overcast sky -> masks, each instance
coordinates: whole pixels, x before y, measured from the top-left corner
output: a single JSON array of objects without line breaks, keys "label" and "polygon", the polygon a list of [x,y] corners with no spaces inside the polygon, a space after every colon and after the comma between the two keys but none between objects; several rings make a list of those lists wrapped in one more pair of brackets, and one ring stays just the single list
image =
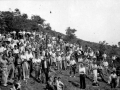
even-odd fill
[{"label": "overcast sky", "polygon": [[[27,13],[29,16],[30,17],[32,15],[39,15],[46,20],[46,22],[50,23],[52,29],[60,32],[65,33],[65,29],[70,26],[71,28],[75,28],[77,30],[76,35],[78,37],[84,40],[88,41],[97,42],[102,41],[104,40],[110,44],[117,44],[120,40],[120,0],[0,0],[0,11],[2,11],[11,10],[9,9],[10,7],[12,11],[13,10],[16,8],[21,9],[19,10],[23,13]],[[50,12],[51,10],[51,14]]]}]

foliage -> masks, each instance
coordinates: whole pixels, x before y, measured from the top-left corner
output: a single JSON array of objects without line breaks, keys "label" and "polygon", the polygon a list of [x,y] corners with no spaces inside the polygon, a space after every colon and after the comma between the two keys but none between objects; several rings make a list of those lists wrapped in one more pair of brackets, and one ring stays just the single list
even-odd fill
[{"label": "foliage", "polygon": [[[66,30],[66,35],[65,35],[61,33],[57,32],[51,28],[50,23],[45,23],[45,19],[41,18],[40,16],[36,15],[31,16],[31,18],[29,19],[27,14],[25,13],[21,14],[21,11],[18,9],[14,9],[16,10],[9,12],[11,11],[1,11],[0,14],[0,32],[3,33],[13,31],[18,31],[23,30],[32,32],[30,31],[42,31],[43,33],[47,33],[51,35],[56,37],[63,38],[63,40],[64,40],[71,43],[76,43],[80,45],[81,47],[82,45],[84,50],[86,46],[87,46],[91,47],[94,51],[99,50],[103,53],[106,52],[110,56],[114,55],[118,55],[119,57],[120,53],[120,48],[117,47],[117,45],[112,45],[114,46],[107,45],[109,44],[105,42],[107,41],[102,41],[98,43],[91,42],[89,41],[85,41],[78,38],[77,38],[75,34],[77,30],[75,29],[73,29],[69,27]],[[120,47],[120,42],[118,42],[118,46]]]},{"label": "foliage", "polygon": [[78,30],[74,29],[71,29],[69,26],[66,30],[66,36],[64,38],[65,41],[69,41],[73,43],[75,43],[76,39],[75,32]]},{"label": "foliage", "polygon": [[44,28],[42,27],[45,20],[39,16],[38,15],[34,15],[30,18],[32,19],[28,19],[28,15],[24,13],[25,14],[21,14],[20,10],[18,9],[14,9],[16,10],[12,12],[8,11],[2,11],[0,17],[0,30],[3,31],[3,29],[7,32],[14,31],[12,30],[17,31],[23,30],[28,31],[29,30],[30,31],[35,30],[33,31],[38,31],[40,29],[41,30]]}]

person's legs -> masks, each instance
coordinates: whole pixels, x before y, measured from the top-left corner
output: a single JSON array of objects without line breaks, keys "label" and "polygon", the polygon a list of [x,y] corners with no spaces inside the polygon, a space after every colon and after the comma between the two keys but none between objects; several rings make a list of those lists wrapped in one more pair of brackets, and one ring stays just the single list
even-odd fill
[{"label": "person's legs", "polygon": [[119,87],[120,77],[119,75],[117,78],[117,87]]},{"label": "person's legs", "polygon": [[14,64],[11,64],[11,69],[12,67],[11,71],[12,69],[11,78],[12,80],[14,77],[15,69]]},{"label": "person's legs", "polygon": [[26,74],[26,78],[29,78],[29,67],[28,62],[25,63],[26,67],[26,72],[25,70]]},{"label": "person's legs", "polygon": [[82,89],[82,75],[80,73],[80,89]]},{"label": "person's legs", "polygon": [[60,62],[60,67],[61,71],[63,69],[62,66],[63,68],[62,61],[60,61]]},{"label": "person's legs", "polygon": [[45,74],[46,84],[48,80],[49,79],[48,74],[49,73],[47,69],[45,69]]},{"label": "person's legs", "polygon": [[85,77],[83,74],[82,79],[82,88],[85,89],[86,88]]},{"label": "person's legs", "polygon": [[7,68],[4,68],[2,73],[3,85],[6,86],[7,86],[8,75]]},{"label": "person's legs", "polygon": [[74,76],[75,78],[76,69],[74,66],[72,69],[73,71]]},{"label": "person's legs", "polygon": [[11,65],[8,65],[8,79],[10,79],[11,75],[10,76],[11,72]]},{"label": "person's legs", "polygon": [[17,65],[18,75],[18,80],[21,80],[22,75],[21,66],[22,65]]},{"label": "person's legs", "polygon": [[25,61],[22,66],[23,70],[23,78],[25,81],[26,77],[26,70]]},{"label": "person's legs", "polygon": [[29,75],[31,78],[32,68],[33,68],[32,66],[32,62],[31,58],[29,62],[28,60],[29,70]]},{"label": "person's legs", "polygon": [[64,63],[65,67],[65,71],[67,68],[67,61],[65,59]]},{"label": "person's legs", "polygon": [[72,66],[70,66],[70,78],[72,74]]}]

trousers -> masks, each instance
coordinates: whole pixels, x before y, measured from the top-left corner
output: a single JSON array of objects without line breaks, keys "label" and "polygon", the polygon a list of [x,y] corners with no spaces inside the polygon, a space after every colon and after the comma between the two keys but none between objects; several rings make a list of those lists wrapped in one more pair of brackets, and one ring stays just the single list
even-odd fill
[{"label": "trousers", "polygon": [[7,68],[3,68],[2,75],[2,81],[5,86],[7,84],[8,76],[8,69]]}]

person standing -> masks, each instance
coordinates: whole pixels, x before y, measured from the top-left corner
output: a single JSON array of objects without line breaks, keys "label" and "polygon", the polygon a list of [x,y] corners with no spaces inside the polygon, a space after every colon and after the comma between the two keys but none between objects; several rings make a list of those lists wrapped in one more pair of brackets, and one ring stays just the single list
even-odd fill
[{"label": "person standing", "polygon": [[25,80],[30,77],[27,75],[29,74],[28,67],[27,57],[26,56],[24,50],[21,55],[22,64],[23,74],[23,80]]},{"label": "person standing", "polygon": [[39,80],[40,79],[39,75],[40,77],[40,69],[41,59],[37,56],[39,55],[35,55],[35,59],[34,57],[33,62],[35,65],[35,76],[36,80]]},{"label": "person standing", "polygon": [[80,64],[79,67],[80,80],[80,89],[85,89],[86,87],[85,77],[86,71],[85,66],[84,68],[83,64]]},{"label": "person standing", "polygon": [[71,57],[70,64],[70,78],[73,71],[74,76],[73,74],[74,78],[75,77],[76,67],[76,62],[74,58],[75,57]]},{"label": "person standing", "polygon": [[49,78],[49,69],[50,65],[49,67],[49,62],[47,58],[45,58],[43,64],[42,68],[44,72],[45,76],[45,80],[46,78],[45,82],[47,83],[47,82]]},{"label": "person standing", "polygon": [[18,56],[16,68],[18,72],[17,77],[19,82],[22,78],[22,59],[20,58],[20,54],[18,54]]},{"label": "person standing", "polygon": [[15,74],[14,70],[15,72],[15,66],[14,65],[15,59],[12,55],[12,52],[9,52],[8,63],[8,75],[10,80],[14,79],[14,72]]},{"label": "person standing", "polygon": [[119,87],[120,77],[120,67],[119,65],[116,69],[117,79],[117,87]]},{"label": "person standing", "polygon": [[8,78],[8,64],[7,66],[8,63],[6,59],[5,53],[2,57],[1,59],[0,57],[0,61],[2,70],[2,76],[3,86],[7,86]]},{"label": "person standing", "polygon": [[32,62],[33,56],[32,51],[29,50],[31,49],[29,49],[26,54],[28,65],[29,63],[29,75],[31,78],[32,74],[31,76],[33,70],[33,66]]},{"label": "person standing", "polygon": [[111,88],[116,88],[117,82],[117,77],[115,69],[114,72],[113,70],[109,78],[110,79],[108,83],[111,85]]},{"label": "person standing", "polygon": [[98,70],[96,62],[94,60],[93,64],[93,68],[92,66],[93,72],[94,77],[93,75],[94,84],[95,83],[99,82],[97,80],[97,68]]},{"label": "person standing", "polygon": [[62,69],[65,70],[66,70],[66,64],[65,55],[63,54],[61,55],[62,59]]},{"label": "person standing", "polygon": [[66,58],[65,58],[67,63],[66,68],[67,69],[69,69],[70,63],[70,55],[71,54],[67,53]]},{"label": "person standing", "polygon": [[60,54],[59,52],[57,59],[57,68],[60,72],[61,68],[61,67],[62,65],[61,66],[62,59]]}]

